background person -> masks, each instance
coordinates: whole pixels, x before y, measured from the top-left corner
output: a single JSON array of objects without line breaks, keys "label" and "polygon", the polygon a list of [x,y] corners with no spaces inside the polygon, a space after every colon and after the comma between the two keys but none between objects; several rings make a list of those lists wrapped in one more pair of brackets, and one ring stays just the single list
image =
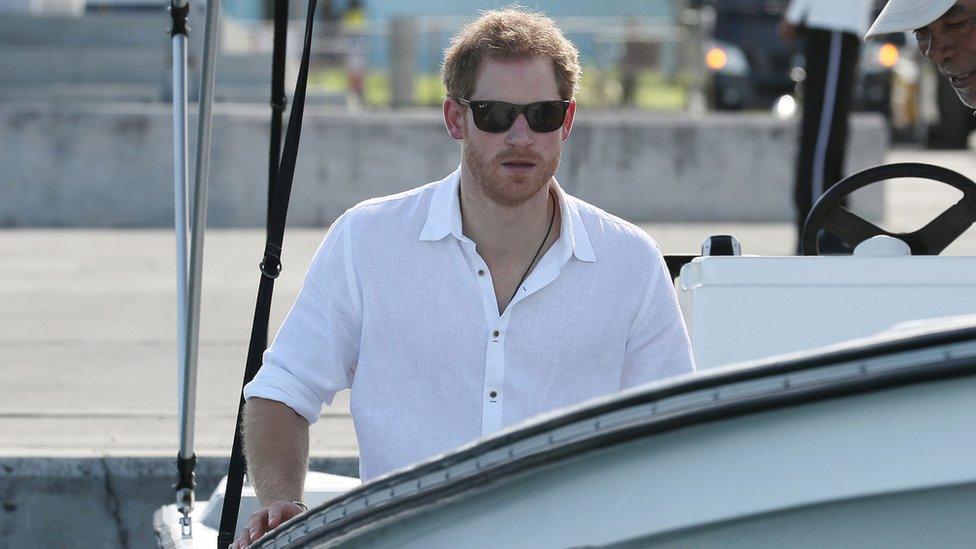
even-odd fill
[{"label": "background person", "polygon": [[[780,36],[790,43],[799,36],[803,41],[805,57],[805,78],[803,82],[803,107],[794,183],[794,202],[797,213],[797,253],[802,253],[802,227],[812,206],[824,192],[843,178],[852,90],[860,48],[860,39],[870,23],[871,0],[792,0],[780,25]],[[844,251],[839,239],[830,238],[822,243],[822,249],[828,253]]]},{"label": "background person", "polygon": [[886,5],[866,35],[866,41],[881,35],[897,32],[913,31],[921,54],[937,65],[939,71],[949,82],[965,105],[976,109],[976,0],[890,0]]}]

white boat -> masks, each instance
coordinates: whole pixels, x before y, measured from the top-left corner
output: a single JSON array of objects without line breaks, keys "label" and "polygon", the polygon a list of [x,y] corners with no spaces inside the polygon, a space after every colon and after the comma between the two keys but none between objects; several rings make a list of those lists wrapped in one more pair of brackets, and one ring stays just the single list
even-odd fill
[{"label": "white boat", "polygon": [[696,376],[662,382],[558,412],[366,484],[281,526],[253,548],[363,547],[375,548],[532,547],[970,547],[976,536],[976,427],[976,319],[976,315],[958,321],[895,331],[813,352],[714,369]]}]

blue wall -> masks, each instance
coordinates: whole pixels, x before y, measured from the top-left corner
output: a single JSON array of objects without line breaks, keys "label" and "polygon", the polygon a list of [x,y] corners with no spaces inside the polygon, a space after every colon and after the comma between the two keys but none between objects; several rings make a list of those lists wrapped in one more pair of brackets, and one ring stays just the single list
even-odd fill
[{"label": "blue wall", "polygon": [[[567,16],[578,17],[619,17],[672,18],[672,0],[536,0],[520,3],[524,7],[541,11],[556,19]],[[502,8],[512,5],[512,1],[470,0],[363,0],[368,20],[381,24],[394,17],[403,16],[458,16],[474,19],[481,10]],[[439,65],[442,55],[456,29],[452,29],[434,34],[425,34],[418,36],[416,57],[418,71],[434,71]],[[593,34],[567,32],[568,37],[579,47],[584,64],[601,63],[606,64],[608,55],[613,55],[612,46],[598,44],[593,39]],[[225,11],[233,17],[248,19],[260,17],[262,9],[260,0],[224,0]],[[384,69],[388,67],[388,42],[384,36],[372,37],[369,59],[370,67]],[[304,13],[305,0],[292,0],[292,13]],[[347,0],[333,0],[334,7],[339,10],[346,4]]]},{"label": "blue wall", "polygon": [[[539,10],[556,19],[566,16],[581,17],[619,17],[672,18],[672,3],[668,0],[559,0],[539,1],[521,3],[526,8]],[[509,1],[457,0],[450,2],[438,0],[417,0],[409,2],[367,2],[368,16],[376,22],[397,16],[410,15],[449,15],[475,18],[480,10],[503,8],[513,3]],[[420,36],[417,46],[417,68],[422,71],[436,70],[440,63],[443,53],[456,29],[433,35]],[[567,32],[567,36],[579,47],[584,64],[606,64],[608,55],[616,55],[605,45],[596,44],[593,33],[579,33]],[[388,66],[388,43],[383,39],[375,39],[372,44],[370,64],[375,67],[384,68]]]},{"label": "blue wall", "polygon": [[[538,0],[521,4],[527,8],[541,10],[554,17],[565,16],[632,16],[653,17],[668,16],[671,11],[669,0]],[[503,8],[513,3],[507,1],[463,0],[363,0],[370,19],[382,19],[405,15],[448,15],[475,16],[479,10]],[[223,4],[225,11],[235,17],[246,19],[254,19],[262,17],[263,9],[262,0],[225,0]],[[294,9],[297,3],[292,1],[292,12],[304,13],[305,2],[301,2],[301,10]],[[341,8],[347,0],[334,0],[332,4]]]},{"label": "blue wall", "polygon": [[[670,2],[666,0],[551,0],[547,1],[537,0],[520,3],[527,8],[541,10],[554,17],[565,16],[666,16],[670,14]],[[511,5],[511,1],[444,0],[372,1],[367,0],[366,5],[371,17],[380,19],[400,15],[452,15],[475,16],[479,10],[502,8]]]}]

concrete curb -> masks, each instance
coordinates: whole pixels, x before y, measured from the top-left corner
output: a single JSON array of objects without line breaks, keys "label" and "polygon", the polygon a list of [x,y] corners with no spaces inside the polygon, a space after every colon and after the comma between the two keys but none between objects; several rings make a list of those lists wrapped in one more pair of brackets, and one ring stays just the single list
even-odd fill
[{"label": "concrete curb", "polygon": [[[665,116],[642,112],[580,112],[556,175],[567,192],[632,222],[789,222],[795,216],[792,195],[793,167],[796,151],[796,123],[762,115]],[[172,227],[172,115],[166,105],[19,103],[0,106],[0,212],[0,227]],[[289,216],[290,226],[326,227],[348,208],[365,199],[395,193],[444,177],[459,165],[458,145],[447,136],[439,110],[353,112],[313,108],[307,109]],[[267,108],[260,105],[215,105],[211,175],[207,222],[209,227],[259,227],[266,217]],[[852,118],[847,173],[883,163],[887,137],[883,118],[860,114]],[[856,194],[853,205],[869,219],[878,219],[883,209],[878,189],[869,189],[863,200]]]},{"label": "concrete curb", "polygon": [[[151,514],[158,508],[174,501],[173,485],[176,473],[175,456],[171,457],[134,456],[82,458],[22,457],[0,457],[0,547],[100,547],[112,548],[153,547],[155,543]],[[217,456],[199,457],[196,472],[198,500],[205,500],[226,472],[228,458]],[[310,469],[344,475],[358,476],[358,458],[354,456],[312,457]]]}]

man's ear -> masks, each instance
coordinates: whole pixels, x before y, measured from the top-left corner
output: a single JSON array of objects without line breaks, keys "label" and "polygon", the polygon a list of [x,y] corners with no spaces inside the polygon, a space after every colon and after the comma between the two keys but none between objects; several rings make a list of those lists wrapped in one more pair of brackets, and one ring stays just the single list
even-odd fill
[{"label": "man's ear", "polygon": [[574,98],[571,102],[568,108],[567,113],[562,126],[561,133],[562,141],[565,142],[569,137],[573,125],[577,104]]},{"label": "man's ear", "polygon": [[466,118],[466,109],[453,98],[449,97],[444,100],[443,109],[444,121],[449,134],[454,140],[462,140],[464,137],[464,131]]}]

